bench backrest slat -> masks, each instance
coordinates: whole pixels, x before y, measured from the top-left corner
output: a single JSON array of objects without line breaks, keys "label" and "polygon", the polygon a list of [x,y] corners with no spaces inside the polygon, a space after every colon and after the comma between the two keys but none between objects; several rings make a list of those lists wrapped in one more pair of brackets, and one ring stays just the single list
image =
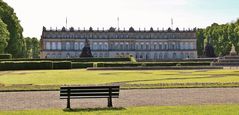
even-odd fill
[{"label": "bench backrest slat", "polygon": [[109,98],[111,94],[112,99],[113,98],[118,98],[119,96],[119,90],[120,90],[119,86],[85,86],[81,87],[61,87],[60,92],[60,98],[63,99],[67,99],[69,96],[71,99],[84,98]]}]

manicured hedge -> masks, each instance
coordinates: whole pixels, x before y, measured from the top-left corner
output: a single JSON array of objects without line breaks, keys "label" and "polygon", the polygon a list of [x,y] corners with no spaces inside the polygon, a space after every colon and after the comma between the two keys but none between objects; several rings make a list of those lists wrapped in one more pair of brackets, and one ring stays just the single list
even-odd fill
[{"label": "manicured hedge", "polygon": [[[94,65],[94,63],[92,62],[80,62],[62,61],[3,61],[1,62],[0,63],[0,70],[30,70],[49,69],[73,69],[82,68],[93,67]],[[97,67],[155,67],[160,66],[164,67],[169,66],[210,66],[210,62],[159,62],[151,63],[153,62],[141,63],[133,63],[117,62],[119,63],[113,62],[103,62],[105,63],[98,62],[100,63],[95,63],[96,66],[97,64]]]},{"label": "manicured hedge", "polygon": [[78,69],[90,67],[93,67],[93,63],[88,63],[76,62],[72,62],[71,66],[72,64],[72,69]]},{"label": "manicured hedge", "polygon": [[153,63],[141,63],[144,64],[146,66],[210,66],[210,62],[157,62]]},{"label": "manicured hedge", "polygon": [[143,63],[144,62],[138,63],[117,63],[111,62],[113,63],[99,63],[98,62],[97,67],[134,67],[143,66],[148,67],[163,66],[210,66],[210,62],[153,62],[155,63],[151,62]]},{"label": "manicured hedge", "polygon": [[1,61],[64,61],[79,62],[118,62],[131,61],[130,58],[86,58],[70,59],[29,59],[22,58],[18,59],[14,59],[10,60],[4,59],[0,60]]},{"label": "manicured hedge", "polygon": [[70,61],[64,61],[60,62],[53,62],[53,69],[72,69],[72,65]]},{"label": "manicured hedge", "polygon": [[36,62],[37,61],[33,62],[0,62],[0,70],[32,70],[47,69],[52,69],[52,62],[38,62],[40,61]]},{"label": "manicured hedge", "polygon": [[182,66],[210,66],[211,63],[209,62],[194,62],[186,63],[188,62],[183,62],[179,64]]},{"label": "manicured hedge", "polygon": [[140,63],[97,63],[97,67],[131,67],[142,66],[142,64]]},{"label": "manicured hedge", "polygon": [[0,59],[12,59],[12,55],[10,54],[0,54]]}]

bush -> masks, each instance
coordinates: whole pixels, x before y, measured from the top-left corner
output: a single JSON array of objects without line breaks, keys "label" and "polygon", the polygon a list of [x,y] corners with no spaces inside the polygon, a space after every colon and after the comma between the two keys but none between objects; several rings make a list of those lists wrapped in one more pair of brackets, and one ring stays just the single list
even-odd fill
[{"label": "bush", "polygon": [[86,58],[70,59],[30,59],[24,58],[20,58],[18,59],[11,59],[13,60],[5,59],[1,59],[0,61],[64,61],[79,62],[118,62],[129,61],[129,62],[131,61],[130,58]]},{"label": "bush", "polygon": [[93,67],[93,63],[88,63],[76,62],[72,62],[72,69],[81,69],[82,68]]},{"label": "bush", "polygon": [[210,66],[210,62],[157,62],[153,63],[153,62],[148,63],[150,62],[142,63],[117,63],[111,62],[113,63],[99,63],[98,62],[97,67],[135,67],[139,66],[148,67],[165,66]]},{"label": "bush", "polygon": [[12,55],[10,54],[0,54],[0,59],[12,59]]},{"label": "bush", "polygon": [[37,61],[33,62],[14,62],[10,61],[12,62],[0,62],[0,70],[32,70],[47,69],[52,69],[52,62],[41,62]]},{"label": "bush", "polygon": [[181,66],[210,66],[210,62],[181,62],[181,64],[180,62]]},{"label": "bush", "polygon": [[64,61],[60,62],[53,62],[53,69],[72,69],[72,65],[70,61]]},{"label": "bush", "polygon": [[98,62],[97,67],[131,67],[142,66],[142,64],[140,63],[99,63]]},{"label": "bush", "polygon": [[146,67],[147,66],[176,66],[177,62],[159,62],[161,63],[155,62],[157,63],[144,63]]},{"label": "bush", "polygon": [[210,66],[210,62],[158,62],[156,63],[145,63],[146,66]]}]

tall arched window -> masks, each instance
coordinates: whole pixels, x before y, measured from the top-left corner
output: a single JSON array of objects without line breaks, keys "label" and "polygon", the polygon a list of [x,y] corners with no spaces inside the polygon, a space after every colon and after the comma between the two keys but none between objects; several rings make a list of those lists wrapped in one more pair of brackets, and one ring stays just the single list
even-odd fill
[{"label": "tall arched window", "polygon": [[136,45],[135,49],[138,50],[139,48],[139,44],[137,42]]},{"label": "tall arched window", "polygon": [[57,47],[58,50],[61,50],[61,42],[56,43],[58,44]]},{"label": "tall arched window", "polygon": [[127,41],[125,44],[125,50],[128,50],[129,48],[129,43]]},{"label": "tall arched window", "polygon": [[46,42],[46,49],[49,50],[51,49],[50,42]]},{"label": "tall arched window", "polygon": [[66,42],[66,50],[70,50],[70,43],[68,42]]},{"label": "tall arched window", "polygon": [[80,50],[82,50],[84,46],[84,43],[82,41],[80,44]]},{"label": "tall arched window", "polygon": [[52,50],[56,50],[56,42],[52,42]]},{"label": "tall arched window", "polygon": [[159,59],[162,59],[162,53],[159,53]]},{"label": "tall arched window", "polygon": [[79,49],[78,45],[79,47],[78,42],[75,42],[74,47],[75,50],[78,50]]},{"label": "tall arched window", "polygon": [[154,53],[154,59],[156,60],[158,57],[157,53]]},{"label": "tall arched window", "polygon": [[185,44],[185,49],[189,49],[189,45],[187,41]]},{"label": "tall arched window", "polygon": [[173,53],[173,59],[176,59],[177,58],[177,54],[175,53]]},{"label": "tall arched window", "polygon": [[148,41],[146,44],[146,50],[149,50],[150,48]]},{"label": "tall arched window", "polygon": [[159,50],[163,49],[162,46],[161,42],[159,45]]},{"label": "tall arched window", "polygon": [[157,47],[157,43],[154,43],[154,47],[153,48],[154,50],[159,49]]},{"label": "tall arched window", "polygon": [[101,50],[103,49],[103,46],[101,42],[99,42],[99,45],[98,49]]},{"label": "tall arched window", "polygon": [[106,41],[104,44],[104,49],[107,50],[108,48],[108,43]]}]

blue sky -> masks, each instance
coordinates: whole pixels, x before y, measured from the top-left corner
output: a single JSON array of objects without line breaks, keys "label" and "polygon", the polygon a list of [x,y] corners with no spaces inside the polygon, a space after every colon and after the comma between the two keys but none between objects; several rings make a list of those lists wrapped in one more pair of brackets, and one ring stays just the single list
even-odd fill
[{"label": "blue sky", "polygon": [[200,28],[204,28],[210,25],[215,22],[220,24],[229,22],[234,21],[239,17],[239,0],[3,0],[15,9],[16,14],[19,18],[24,29],[24,36],[27,36],[40,38],[42,26],[46,26],[49,30],[50,27],[54,28],[61,28],[66,25],[66,16],[68,20],[68,27],[72,26],[76,28],[80,27],[80,29],[92,27],[95,29],[100,28],[100,29],[104,28],[107,29],[112,26],[117,28],[117,17],[121,18],[120,19],[120,29],[126,28],[127,30],[131,25],[136,29],[149,29],[150,27],[162,29],[163,28],[165,29],[171,26],[171,17],[174,21],[174,28],[178,27],[181,29],[186,28],[192,28],[196,27]]}]

